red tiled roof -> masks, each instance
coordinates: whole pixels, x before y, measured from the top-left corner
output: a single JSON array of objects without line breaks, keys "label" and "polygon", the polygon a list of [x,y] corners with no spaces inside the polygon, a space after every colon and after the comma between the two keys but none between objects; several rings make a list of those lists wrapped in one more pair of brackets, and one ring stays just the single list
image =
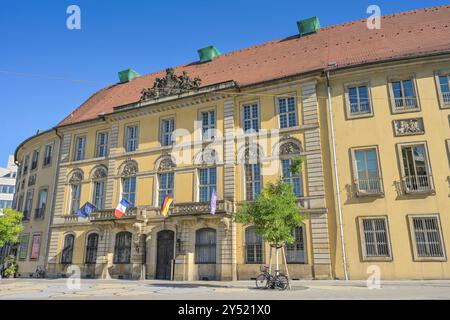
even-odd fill
[{"label": "red tiled roof", "polygon": [[[369,30],[366,25],[366,19],[323,28],[316,33],[303,37],[295,36],[274,41],[224,54],[210,62],[201,64],[195,63],[174,67],[176,75],[187,70],[189,77],[201,77],[203,86],[234,80],[242,86],[302,73],[327,68],[329,62],[337,62],[338,68],[391,59],[450,51],[450,4],[438,7],[423,9],[393,14],[382,17],[380,30]],[[138,77],[127,83],[113,85],[99,91],[92,96],[70,115],[61,122],[59,126],[75,123],[96,118],[101,113],[111,113],[115,107],[136,102],[140,99],[140,94],[143,88],[151,87],[156,77],[164,77],[165,71],[159,72]]]}]

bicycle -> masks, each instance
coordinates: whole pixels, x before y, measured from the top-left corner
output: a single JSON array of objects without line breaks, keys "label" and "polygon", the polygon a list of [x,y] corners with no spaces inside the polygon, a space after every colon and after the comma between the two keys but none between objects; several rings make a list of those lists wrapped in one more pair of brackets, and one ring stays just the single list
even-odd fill
[{"label": "bicycle", "polygon": [[277,272],[276,273],[275,275],[271,275],[268,271],[269,268],[266,266],[262,266],[261,265],[260,270],[262,272],[256,279],[256,284],[257,288],[262,289],[266,289],[270,288],[271,289],[286,290],[289,286],[289,280],[287,276],[281,273]]}]

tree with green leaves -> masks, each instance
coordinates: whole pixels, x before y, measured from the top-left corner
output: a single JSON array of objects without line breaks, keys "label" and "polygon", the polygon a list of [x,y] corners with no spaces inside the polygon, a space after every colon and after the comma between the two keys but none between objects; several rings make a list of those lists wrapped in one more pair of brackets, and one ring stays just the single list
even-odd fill
[{"label": "tree with green leaves", "polygon": [[23,229],[23,227],[21,223],[23,215],[19,212],[12,209],[2,209],[0,216],[0,248],[8,243],[17,243],[19,236]]},{"label": "tree with green leaves", "polygon": [[[299,211],[298,203],[298,199],[295,194],[292,185],[279,180],[275,183],[268,183],[262,190],[260,195],[252,202],[244,201],[234,216],[236,222],[244,224],[252,224],[255,228],[257,233],[266,241],[276,246],[276,255],[278,258],[278,249],[281,244],[286,243],[292,243],[294,240],[292,230],[299,225],[303,219]],[[303,157],[297,157],[292,160],[291,172],[294,174],[300,174],[303,161]],[[276,268],[279,269],[277,264]]]}]

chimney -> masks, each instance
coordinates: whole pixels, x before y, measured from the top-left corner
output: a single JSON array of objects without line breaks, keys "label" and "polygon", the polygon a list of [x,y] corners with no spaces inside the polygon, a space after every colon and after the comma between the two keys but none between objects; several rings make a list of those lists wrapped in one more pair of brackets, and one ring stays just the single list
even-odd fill
[{"label": "chimney", "polygon": [[297,20],[297,25],[299,32],[300,36],[303,36],[311,34],[317,32],[320,28],[320,23],[318,18],[316,17],[310,17],[312,18],[305,19],[298,21]]},{"label": "chimney", "polygon": [[127,69],[125,70],[118,72],[120,84],[121,83],[123,83],[128,82],[135,78],[140,76],[141,75],[132,69]]},{"label": "chimney", "polygon": [[214,46],[211,45],[211,46],[206,47],[198,50],[199,58],[200,58],[200,62],[207,62],[211,61],[215,58],[221,55],[221,54],[218,49]]}]

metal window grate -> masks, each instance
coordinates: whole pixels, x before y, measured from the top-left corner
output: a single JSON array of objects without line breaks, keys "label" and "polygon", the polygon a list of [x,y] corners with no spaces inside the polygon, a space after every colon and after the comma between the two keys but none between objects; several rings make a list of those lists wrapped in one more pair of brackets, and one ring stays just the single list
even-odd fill
[{"label": "metal window grate", "polygon": [[417,218],[412,218],[413,225],[415,236],[416,243],[417,253],[419,257],[443,257],[444,255],[439,228],[438,217],[419,217]]},{"label": "metal window grate", "polygon": [[258,264],[263,263],[263,241],[261,237],[256,232],[256,228],[252,227],[248,227],[245,231],[245,242],[246,264]]},{"label": "metal window grate", "polygon": [[389,247],[387,231],[386,220],[382,218],[370,218],[362,220],[365,245],[365,252],[367,257],[390,257],[390,251]]}]

